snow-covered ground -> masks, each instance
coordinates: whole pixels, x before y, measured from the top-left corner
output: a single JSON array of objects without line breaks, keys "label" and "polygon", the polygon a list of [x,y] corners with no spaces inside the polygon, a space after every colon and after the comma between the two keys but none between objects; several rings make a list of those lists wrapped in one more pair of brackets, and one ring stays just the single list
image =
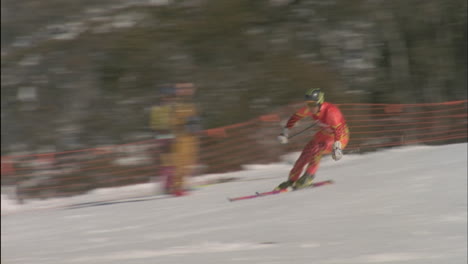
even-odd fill
[{"label": "snow-covered ground", "polygon": [[172,263],[176,264],[237,263],[260,264],[273,263],[296,264],[363,264],[367,263],[446,264],[467,264],[467,144],[455,144],[436,147],[418,146],[397,148],[364,155],[347,155],[338,163],[325,156],[316,180],[333,179],[337,183],[313,189],[230,203],[226,198],[270,190],[285,178],[297,153],[285,157],[285,163],[246,166],[246,171],[197,177],[198,185],[212,178],[239,178],[235,181],[203,187],[184,197],[174,198],[147,195],[154,191],[154,185],[149,184],[109,190],[101,190],[79,197],[32,202],[19,206],[2,197],[1,246],[3,264],[74,264],[87,263],[151,264]]}]

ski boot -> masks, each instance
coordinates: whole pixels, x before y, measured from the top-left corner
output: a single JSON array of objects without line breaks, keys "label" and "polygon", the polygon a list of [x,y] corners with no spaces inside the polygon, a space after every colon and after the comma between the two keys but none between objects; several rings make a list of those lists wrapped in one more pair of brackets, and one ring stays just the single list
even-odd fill
[{"label": "ski boot", "polygon": [[290,180],[286,180],[288,181],[285,181],[278,185],[274,190],[275,191],[279,191],[284,190],[290,188],[292,188],[294,184],[294,182]]},{"label": "ski boot", "polygon": [[314,174],[310,174],[306,173],[298,179],[293,185],[292,187],[295,189],[299,189],[308,187],[312,185],[313,184],[313,180],[315,177],[315,175]]}]

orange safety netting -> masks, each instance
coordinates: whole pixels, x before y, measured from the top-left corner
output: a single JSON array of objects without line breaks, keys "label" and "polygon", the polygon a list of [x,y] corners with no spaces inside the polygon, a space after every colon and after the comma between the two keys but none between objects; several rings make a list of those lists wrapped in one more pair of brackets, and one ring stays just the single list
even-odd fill
[{"label": "orange safety netting", "polygon": [[[13,156],[5,156],[1,158],[2,186],[15,186],[17,194],[24,198],[42,198],[77,195],[97,188],[121,186],[154,181],[159,177],[160,158],[160,141],[154,139],[120,145],[44,154]],[[467,141],[467,100],[429,104],[338,104],[350,127],[350,141],[344,153],[359,153],[387,147],[415,144],[443,144]],[[277,141],[277,137],[289,116],[301,105],[293,104],[282,108],[271,114],[258,117],[246,122],[202,131],[199,135],[199,147],[198,164],[203,168],[202,173],[218,173],[239,170],[242,165],[249,164],[269,163],[278,161],[281,155],[302,149],[315,132],[313,128],[291,139],[290,144],[280,145]],[[302,119],[291,132],[293,134],[310,125],[313,121]]]}]

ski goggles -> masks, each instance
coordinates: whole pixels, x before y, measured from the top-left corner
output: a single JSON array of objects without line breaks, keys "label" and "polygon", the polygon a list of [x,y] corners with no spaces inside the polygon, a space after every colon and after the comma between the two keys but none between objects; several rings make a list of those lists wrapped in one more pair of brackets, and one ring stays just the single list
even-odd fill
[{"label": "ski goggles", "polygon": [[306,105],[309,107],[316,107],[320,105],[317,101],[306,101]]}]

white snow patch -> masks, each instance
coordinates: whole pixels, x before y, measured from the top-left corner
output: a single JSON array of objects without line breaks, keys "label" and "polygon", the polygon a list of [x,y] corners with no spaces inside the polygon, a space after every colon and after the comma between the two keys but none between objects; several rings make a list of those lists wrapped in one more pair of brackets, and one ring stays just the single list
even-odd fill
[{"label": "white snow patch", "polygon": [[[248,164],[243,171],[195,177],[194,181],[209,183],[221,179],[238,178],[239,180],[198,189],[188,196],[167,199],[163,196],[154,195],[153,183],[117,188],[100,189],[78,197],[32,201],[19,205],[12,203],[2,192],[2,262],[13,264],[63,264],[64,259],[69,263],[107,264],[112,263],[138,264],[145,263],[211,264],[219,263],[298,264],[314,263],[327,264],[467,263],[467,143],[432,147],[419,146],[393,149],[360,155],[346,155],[339,163],[325,157],[317,175],[317,180],[333,179],[335,184],[313,189],[229,203],[226,198],[252,194],[258,191],[269,190],[287,177],[292,164],[282,163],[257,166]],[[32,212],[25,212],[42,208],[52,209]],[[92,202],[109,201],[96,206]],[[84,206],[67,207],[78,203]],[[17,213],[4,215],[4,211]]]},{"label": "white snow patch", "polygon": [[308,242],[310,243],[301,244],[300,247],[303,248],[316,248],[321,246],[320,243],[312,242]]},{"label": "white snow patch", "polygon": [[71,260],[71,262],[76,263],[84,262],[86,263],[98,261],[121,261],[135,259],[142,259],[166,256],[175,256],[184,255],[201,254],[225,252],[257,250],[272,247],[275,245],[267,244],[237,243],[206,242],[201,244],[184,246],[167,248],[162,250],[129,250],[111,254],[104,255],[97,257],[82,257]]},{"label": "white snow patch", "polygon": [[443,255],[439,254],[423,254],[402,252],[400,253],[386,253],[372,254],[362,255],[357,257],[351,258],[335,258],[327,260],[322,264],[332,264],[330,263],[339,264],[350,264],[381,263],[408,263],[409,261],[422,260],[424,261],[438,259],[443,259]]}]

